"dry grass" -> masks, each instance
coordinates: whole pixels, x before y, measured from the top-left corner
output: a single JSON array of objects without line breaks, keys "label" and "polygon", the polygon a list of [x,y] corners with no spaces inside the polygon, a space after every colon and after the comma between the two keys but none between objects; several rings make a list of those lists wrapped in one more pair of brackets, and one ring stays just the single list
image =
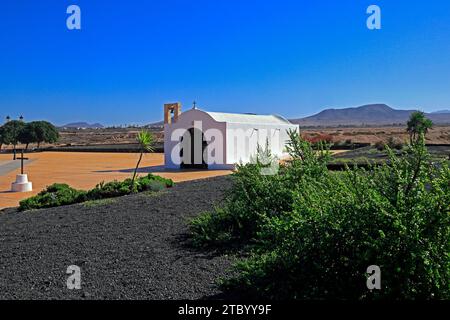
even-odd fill
[{"label": "dry grass", "polygon": [[[408,135],[404,127],[390,127],[360,127],[338,128],[311,128],[305,129],[301,128],[302,135],[312,141],[325,137],[325,140],[329,140],[333,142],[344,142],[350,139],[352,143],[369,143],[374,144],[381,141],[386,143],[391,136],[402,141],[408,141]],[[60,132],[61,138],[56,145],[58,146],[77,145],[81,146],[90,145],[106,145],[135,143],[135,138],[140,129],[132,128],[116,128],[112,129],[97,129],[75,130],[64,130]],[[450,126],[436,126],[427,135],[427,143],[432,144],[450,144]],[[163,131],[154,131],[158,145],[163,143]],[[43,147],[51,146],[43,144]]]},{"label": "dry grass", "polygon": [[[322,136],[331,137],[333,142],[343,142],[350,140],[354,143],[369,143],[374,144],[379,141],[387,142],[390,137],[396,138],[402,141],[408,141],[409,137],[404,127],[384,127],[362,128],[354,127],[356,128],[327,128],[307,129],[301,130],[303,135],[313,137]],[[427,134],[427,143],[432,144],[450,144],[450,126],[437,126]]]}]

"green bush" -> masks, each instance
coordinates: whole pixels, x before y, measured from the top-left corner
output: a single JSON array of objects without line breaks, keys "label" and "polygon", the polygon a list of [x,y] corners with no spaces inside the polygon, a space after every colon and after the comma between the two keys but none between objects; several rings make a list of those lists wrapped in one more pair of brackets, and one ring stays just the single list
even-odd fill
[{"label": "green bush", "polygon": [[149,174],[149,175],[143,177],[139,177],[137,180],[137,191],[141,192],[144,191],[159,191],[165,188],[169,188],[173,186],[174,184],[172,180],[171,179],[167,179],[162,177]]},{"label": "green bush", "polygon": [[36,196],[20,201],[20,210],[26,210],[33,209],[46,208],[65,205],[83,202],[87,200],[87,195],[85,191],[75,190],[77,189],[72,188],[66,184],[54,184],[49,186],[38,194]]},{"label": "green bush", "polygon": [[106,183],[102,182],[96,185],[96,187],[88,191],[88,200],[95,200],[107,198],[117,197],[129,194],[131,193],[131,184],[126,181],[112,181]]},{"label": "green bush", "polygon": [[166,188],[166,187],[163,182],[157,181],[151,181],[147,186],[146,188],[148,191],[157,192],[161,191]]},{"label": "green bush", "polygon": [[149,174],[147,176],[139,177],[135,182],[133,191],[132,187],[131,179],[127,179],[123,181],[114,181],[106,183],[102,182],[92,189],[86,192],[74,189],[65,184],[54,184],[48,187],[37,195],[24,200],[20,202],[19,210],[26,210],[53,207],[78,203],[86,201],[91,201],[122,196],[135,192],[150,191],[157,192],[165,188],[172,187],[174,183],[172,180]]},{"label": "green bush", "polygon": [[191,221],[191,227],[194,243],[199,246],[222,245],[234,244],[235,241],[244,243],[256,241],[258,233],[269,218],[291,211],[296,189],[301,186],[303,180],[316,179],[320,181],[327,170],[326,165],[330,155],[328,149],[323,148],[324,144],[319,143],[319,151],[314,150],[311,144],[302,139],[297,132],[290,132],[292,139],[287,147],[290,153],[294,156],[294,160],[287,164],[281,164],[277,175],[264,175],[260,173],[264,166],[257,158],[270,157],[265,150],[259,150],[255,163],[237,166],[237,170],[233,175],[233,187],[226,200],[224,206],[211,212],[204,213]]},{"label": "green bush", "polygon": [[[310,148],[301,141],[294,142],[299,148],[293,155],[294,161],[279,172],[280,177],[265,178],[273,181],[288,180],[292,183],[283,185],[286,190],[265,189],[264,193],[289,194],[288,204],[274,214],[268,214],[267,202],[254,198],[251,211],[255,220],[252,224],[238,214],[248,209],[228,205],[209,214],[204,214],[194,222],[194,239],[201,243],[217,243],[223,236],[231,233],[235,239],[242,237],[248,238],[248,230],[243,230],[241,235],[232,233],[237,231],[229,226],[245,222],[254,228],[251,237],[255,241],[250,258],[243,260],[236,265],[238,275],[222,283],[224,290],[238,290],[254,298],[296,299],[449,299],[450,295],[450,172],[447,162],[431,163],[423,141],[409,148],[401,157],[397,156],[388,148],[389,162],[383,166],[374,167],[369,170],[357,169],[336,173],[323,170],[323,164],[315,157],[305,157]],[[369,291],[366,286],[366,268],[374,264],[381,268],[381,290]],[[238,172],[236,184],[251,184],[246,174],[242,179]],[[229,199],[245,197],[235,193],[242,191],[235,187]],[[253,197],[259,197],[264,192],[260,190]],[[238,168],[244,172],[249,168]],[[269,188],[275,185],[265,184]]]}]

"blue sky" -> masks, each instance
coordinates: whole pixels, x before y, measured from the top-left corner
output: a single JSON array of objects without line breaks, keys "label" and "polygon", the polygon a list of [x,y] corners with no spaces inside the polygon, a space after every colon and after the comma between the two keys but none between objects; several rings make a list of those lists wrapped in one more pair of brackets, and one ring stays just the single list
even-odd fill
[{"label": "blue sky", "polygon": [[[212,111],[268,113],[277,113],[289,117],[308,116],[328,107],[345,107],[380,102],[402,109],[417,108],[427,111],[450,109],[450,1],[446,0],[334,0],[299,1],[237,0],[114,0],[43,0],[39,1],[5,0],[0,3],[0,117],[24,115],[27,120],[46,119],[58,124],[75,121],[100,122],[106,124],[148,123],[162,119],[162,105],[166,102],[181,101],[185,111],[195,99],[201,108]],[[382,12],[382,30],[371,31],[366,28],[366,8],[372,4],[380,5]],[[66,8],[73,3],[81,7],[82,30],[69,31],[66,27]]]}]

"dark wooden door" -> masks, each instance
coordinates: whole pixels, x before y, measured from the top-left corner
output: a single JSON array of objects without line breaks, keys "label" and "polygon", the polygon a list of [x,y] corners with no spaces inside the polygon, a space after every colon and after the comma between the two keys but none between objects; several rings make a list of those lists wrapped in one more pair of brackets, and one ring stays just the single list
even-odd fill
[{"label": "dark wooden door", "polygon": [[[182,139],[190,139],[190,153],[189,162],[188,159],[184,159],[185,154],[182,149],[180,152],[180,156],[182,160],[180,167],[183,169],[207,169],[208,167],[207,163],[205,158],[204,160],[204,151],[207,146],[207,141],[205,140],[203,132],[198,129],[190,128],[188,131],[189,134],[184,135]],[[196,143],[200,143],[194,138],[194,132],[201,137],[201,148],[196,148]],[[198,155],[197,158],[201,159],[201,163],[195,163],[195,155],[196,149],[198,153],[201,149],[201,155]]]}]

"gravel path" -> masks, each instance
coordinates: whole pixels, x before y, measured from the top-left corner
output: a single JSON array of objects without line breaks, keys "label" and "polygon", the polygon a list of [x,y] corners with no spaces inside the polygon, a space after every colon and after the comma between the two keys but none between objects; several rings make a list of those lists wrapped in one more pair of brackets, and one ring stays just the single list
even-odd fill
[{"label": "gravel path", "polygon": [[[233,258],[226,256],[212,255],[192,249],[186,244],[187,219],[212,208],[213,204],[223,200],[224,191],[232,185],[229,177],[219,177],[182,183],[157,195],[141,194],[117,198],[108,203],[88,206],[84,204],[27,212],[12,212],[0,213],[0,299],[198,299],[212,297],[221,293],[215,284],[216,278],[228,275]],[[81,290],[69,290],[66,285],[67,277],[66,270],[69,265],[78,265],[81,269]]]}]

